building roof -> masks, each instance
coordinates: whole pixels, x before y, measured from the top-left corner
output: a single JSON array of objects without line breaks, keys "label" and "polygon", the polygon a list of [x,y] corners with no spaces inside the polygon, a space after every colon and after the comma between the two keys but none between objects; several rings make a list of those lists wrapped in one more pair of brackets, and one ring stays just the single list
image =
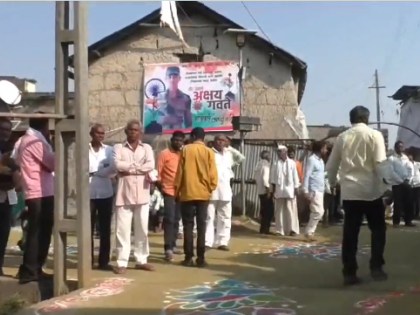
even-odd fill
[{"label": "building roof", "polygon": [[15,84],[16,85],[20,85],[22,81],[23,82],[25,81],[29,82],[34,83],[34,84],[38,82],[34,79],[24,78],[19,78],[15,76],[0,76],[0,80],[6,80],[11,82]]},{"label": "building roof", "polygon": [[[141,30],[148,29],[140,24],[157,22],[159,24],[160,18],[160,8],[159,8],[140,19],[92,44],[88,48],[88,54],[89,62],[92,62],[103,57],[103,52],[125,40],[134,34],[138,35]],[[298,102],[300,103],[304,93],[307,79],[307,64],[303,61],[289,52],[279,47],[274,45],[269,41],[264,38],[257,35],[252,35],[249,40],[258,46],[267,51],[267,55],[271,54],[276,57],[291,65],[293,71],[299,76],[299,81]],[[177,6],[189,16],[195,14],[199,14],[208,18],[218,24],[228,25],[226,28],[246,29],[231,20],[198,1],[177,1]]]},{"label": "building roof", "polygon": [[405,101],[420,91],[420,86],[406,85],[404,85],[396,91],[392,96],[388,96],[391,98],[396,101],[400,101],[404,102]]},{"label": "building roof", "polygon": [[[307,127],[310,140],[311,139],[318,141],[323,141],[328,140],[328,142],[330,142],[334,143],[335,140],[339,134],[345,131],[351,127],[343,126],[332,126],[327,124],[325,125],[308,125]],[[380,129],[380,131],[383,135],[385,139],[388,139],[388,133],[389,135],[388,129],[384,128]]]}]

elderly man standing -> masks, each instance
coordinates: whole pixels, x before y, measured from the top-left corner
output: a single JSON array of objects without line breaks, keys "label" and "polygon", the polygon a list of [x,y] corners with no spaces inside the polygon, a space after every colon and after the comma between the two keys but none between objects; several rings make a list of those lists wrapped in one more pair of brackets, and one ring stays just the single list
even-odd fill
[{"label": "elderly man standing", "polygon": [[148,228],[150,192],[151,173],[155,167],[154,153],[150,145],[142,143],[141,139],[143,134],[141,123],[135,119],[127,123],[125,130],[127,138],[125,142],[114,146],[113,158],[119,178],[116,196],[116,215],[117,265],[114,273],[121,274],[125,273],[128,264],[131,248],[131,226],[133,218],[134,220],[134,254],[136,265],[136,269],[150,271],[154,271],[154,267],[146,262],[149,255]]},{"label": "elderly man standing", "polygon": [[294,204],[300,184],[295,162],[287,156],[287,148],[282,145],[278,145],[278,159],[271,168],[270,184],[271,182],[275,201],[275,231],[277,235],[283,235],[296,236],[299,232],[299,223],[297,209]]},{"label": "elderly man standing", "polygon": [[214,151],[217,171],[217,176],[218,180],[216,189],[212,192],[207,210],[206,243],[206,248],[207,250],[215,246],[220,250],[229,251],[228,244],[230,238],[232,210],[232,189],[230,183],[233,176],[232,167],[234,164],[232,154],[225,146],[227,141],[226,137],[222,135],[217,135],[214,140],[212,150]]},{"label": "elderly man standing", "polygon": [[180,160],[175,180],[175,196],[181,203],[181,212],[184,228],[184,248],[185,258],[182,264],[185,266],[194,266],[193,258],[194,254],[194,243],[193,236],[194,218],[197,218],[197,254],[196,267],[205,267],[207,264],[205,260],[205,240],[207,213],[207,209],[212,192],[216,189],[218,180],[214,151],[204,145],[205,132],[203,128],[198,127],[191,130],[191,137],[194,143],[185,146],[181,152]]}]

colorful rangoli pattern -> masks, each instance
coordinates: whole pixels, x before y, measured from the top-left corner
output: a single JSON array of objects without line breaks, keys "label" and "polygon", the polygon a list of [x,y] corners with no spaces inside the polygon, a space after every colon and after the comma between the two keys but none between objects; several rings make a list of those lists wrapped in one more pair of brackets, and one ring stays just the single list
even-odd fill
[{"label": "colorful rangoli pattern", "polygon": [[[268,254],[272,258],[283,259],[300,257],[305,258],[310,258],[323,261],[338,259],[341,257],[341,244],[335,243],[309,243],[290,242],[282,244],[276,243],[269,245],[257,245],[250,244],[250,248],[254,247],[253,252],[246,252],[240,254]],[[370,246],[359,246],[358,253],[360,255],[365,255],[370,253]]]},{"label": "colorful rangoli pattern", "polygon": [[[11,246],[6,249],[6,253],[9,254],[22,254],[24,253],[20,250],[19,246]],[[67,255],[76,255],[78,252],[78,246],[76,245],[68,245],[67,248]],[[53,254],[54,250],[52,245],[49,250],[49,254]],[[95,247],[94,249],[95,253],[99,253],[99,247]]]},{"label": "colorful rangoli pattern", "polygon": [[298,310],[303,307],[293,300],[283,297],[277,295],[274,291],[282,288],[271,289],[245,282],[229,279],[225,279],[217,282],[200,285],[178,290],[172,290],[167,293],[163,315],[198,315],[202,314],[211,315],[299,315]]}]

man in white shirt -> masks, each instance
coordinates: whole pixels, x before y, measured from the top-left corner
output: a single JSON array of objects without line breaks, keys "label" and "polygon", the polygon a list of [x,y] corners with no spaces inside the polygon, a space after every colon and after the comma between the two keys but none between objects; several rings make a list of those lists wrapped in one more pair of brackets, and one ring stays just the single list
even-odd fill
[{"label": "man in white shirt", "polygon": [[410,183],[414,175],[414,166],[410,161],[406,154],[404,154],[404,145],[402,141],[397,141],[394,146],[394,154],[388,158],[394,171],[398,179],[398,184],[392,186],[393,197],[394,201],[393,222],[393,226],[397,228],[400,224],[401,218],[403,216],[406,227],[413,227],[416,225],[412,222],[414,214],[414,207],[411,187]]},{"label": "man in white shirt", "polygon": [[324,167],[324,162],[323,158],[327,151],[326,143],[322,142],[314,142],[312,149],[312,154],[307,161],[304,173],[302,186],[305,197],[309,202],[310,206],[310,218],[306,227],[305,236],[309,241],[313,241],[314,234],[316,230],[318,223],[321,219],[324,213],[325,172]]},{"label": "man in white shirt", "polygon": [[94,257],[93,232],[95,228],[96,222],[98,222],[100,241],[98,264],[98,268],[104,270],[112,270],[109,264],[110,259],[111,241],[111,225],[113,205],[113,198],[114,192],[111,177],[115,176],[115,170],[112,164],[112,147],[102,144],[105,134],[105,130],[103,126],[99,124],[95,124],[91,128],[90,134],[91,138],[89,145],[89,178],[90,200],[92,238],[92,265],[94,265]]},{"label": "man in white shirt", "polygon": [[337,173],[340,167],[340,175],[341,193],[345,215],[343,231],[342,250],[344,285],[353,285],[361,282],[357,275],[358,264],[356,258],[358,242],[358,236],[363,219],[365,215],[372,234],[372,256],[370,262],[371,275],[373,279],[379,281],[387,279],[387,275],[382,268],[385,263],[383,255],[386,239],[385,209],[382,197],[386,189],[381,164],[386,163],[386,152],[384,138],[380,132],[367,126],[370,113],[368,109],[362,106],[357,106],[350,111],[350,120],[352,127],[338,136],[326,166],[330,186],[334,188],[337,178]]},{"label": "man in white shirt", "polygon": [[230,181],[233,175],[232,168],[234,164],[233,158],[231,153],[225,146],[227,141],[226,137],[222,135],[217,135],[214,140],[212,150],[214,151],[218,178],[217,188],[212,193],[208,207],[206,231],[205,241],[207,250],[215,246],[218,250],[229,251],[228,244],[230,238],[232,210],[232,189],[230,183]]},{"label": "man in white shirt", "polygon": [[418,217],[419,216],[420,208],[420,163],[415,161],[412,153],[411,150],[410,151],[407,155],[410,161],[413,165],[413,175],[410,185],[411,183],[412,189],[412,195],[414,207],[414,217]]},{"label": "man in white shirt", "polygon": [[270,230],[271,224],[274,214],[274,207],[273,200],[271,192],[270,183],[270,165],[271,155],[269,151],[263,150],[260,155],[260,161],[256,165],[254,169],[254,178],[256,182],[257,192],[259,196],[260,202],[260,215],[261,219],[260,230],[260,234],[270,234]]},{"label": "man in white shirt", "polygon": [[278,145],[278,160],[273,165],[271,169],[270,182],[271,183],[275,201],[275,231],[276,235],[283,235],[294,236],[299,234],[299,223],[297,209],[294,204],[300,184],[295,162],[287,156],[287,148],[282,145]]}]

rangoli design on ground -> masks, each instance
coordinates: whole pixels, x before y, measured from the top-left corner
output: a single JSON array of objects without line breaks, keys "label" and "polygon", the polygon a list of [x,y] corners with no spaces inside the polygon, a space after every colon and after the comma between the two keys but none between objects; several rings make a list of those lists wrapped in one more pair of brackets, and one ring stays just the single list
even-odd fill
[{"label": "rangoli design on ground", "polygon": [[109,278],[97,284],[93,287],[82,291],[76,295],[65,295],[56,299],[49,300],[39,308],[34,311],[37,315],[54,312],[64,309],[70,308],[75,306],[81,303],[86,302],[92,299],[107,297],[117,295],[122,293],[127,285],[131,284],[135,280],[126,278],[119,277]]},{"label": "rangoli design on ground", "polygon": [[[259,245],[249,244],[250,248],[254,248],[252,252],[238,253],[239,254],[268,254],[272,258],[284,259],[300,257],[305,258],[311,258],[322,261],[332,260],[341,258],[341,244],[337,243],[311,243],[290,242],[286,243],[275,243],[268,245]],[[358,251],[358,255],[363,255],[370,254],[370,246],[359,246]]]},{"label": "rangoli design on ground", "polygon": [[282,288],[270,289],[266,287],[231,279],[225,279],[212,283],[208,283],[178,290],[172,290],[166,293],[166,305],[163,310],[162,315],[197,315],[201,314],[212,315],[299,315],[298,309],[304,308],[293,300],[280,296],[276,295],[275,291]]},{"label": "rangoli design on ground", "polygon": [[408,291],[397,291],[389,293],[384,295],[378,296],[374,296],[364,300],[357,302],[355,305],[356,310],[355,315],[367,315],[375,313],[383,307],[392,299],[399,298],[406,295],[413,294],[420,294],[420,286],[411,287]]},{"label": "rangoli design on ground", "polygon": [[[11,246],[6,249],[6,253],[9,254],[22,254],[24,253],[20,250],[19,246],[15,245],[17,246]],[[67,245],[67,255],[76,255],[78,252],[78,246],[76,245]],[[53,254],[54,253],[53,246],[50,246],[49,253],[49,254]],[[99,247],[95,247],[94,250],[95,253],[99,253]]]}]

